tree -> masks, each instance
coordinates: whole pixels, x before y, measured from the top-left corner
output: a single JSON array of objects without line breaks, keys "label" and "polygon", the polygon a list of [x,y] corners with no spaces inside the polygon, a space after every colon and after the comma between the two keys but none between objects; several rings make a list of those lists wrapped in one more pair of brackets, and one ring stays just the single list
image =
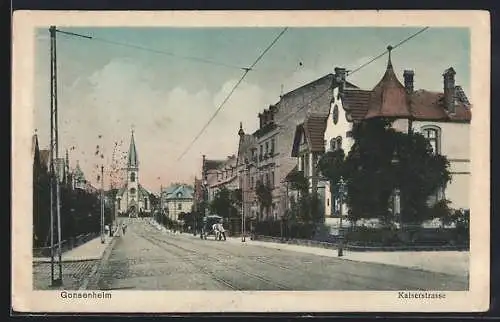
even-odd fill
[{"label": "tree", "polygon": [[347,192],[346,201],[350,209],[349,219],[354,222],[362,218],[380,218],[383,222],[388,223],[394,220],[392,212],[388,211],[390,208],[391,198],[396,190],[400,190],[401,205],[402,209],[400,219],[403,223],[412,224],[418,224],[427,219],[429,213],[427,203],[428,198],[440,188],[444,188],[451,178],[448,160],[444,156],[434,154],[428,141],[421,134],[412,132],[404,133],[396,131],[392,126],[392,121],[385,119],[371,119],[354,126],[353,131],[354,143],[347,157],[343,156],[344,152],[340,150],[326,154],[320,159],[319,166],[322,173],[335,187],[341,177],[345,180]]},{"label": "tree", "polygon": [[303,194],[308,192],[309,186],[308,182],[303,173],[303,171],[293,170],[292,170],[288,176],[288,181],[290,182],[290,186],[292,190],[298,191],[299,193]]},{"label": "tree", "polygon": [[225,187],[224,187],[218,191],[213,200],[209,205],[211,212],[216,214],[224,218],[230,218],[232,213],[233,214],[237,212],[235,205],[235,201],[233,198],[232,192]]},{"label": "tree", "polygon": [[261,216],[265,209],[266,213],[272,205],[272,189],[269,184],[264,183],[258,179],[257,183],[256,192],[257,197],[260,207],[260,212]]}]

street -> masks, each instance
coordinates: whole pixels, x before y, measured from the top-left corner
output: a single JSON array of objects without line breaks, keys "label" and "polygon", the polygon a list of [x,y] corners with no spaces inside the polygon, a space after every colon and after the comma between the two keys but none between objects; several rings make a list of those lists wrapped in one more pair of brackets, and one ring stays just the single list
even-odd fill
[{"label": "street", "polygon": [[343,259],[269,248],[243,243],[239,240],[215,241],[211,235],[207,241],[191,234],[169,234],[155,228],[145,219],[130,219],[125,235],[118,238],[111,253],[93,282],[89,285],[88,289],[113,290],[278,290],[288,291],[327,290],[371,290],[375,291],[390,290],[444,290],[455,291],[468,289],[468,277],[429,272],[382,264],[356,262]]}]

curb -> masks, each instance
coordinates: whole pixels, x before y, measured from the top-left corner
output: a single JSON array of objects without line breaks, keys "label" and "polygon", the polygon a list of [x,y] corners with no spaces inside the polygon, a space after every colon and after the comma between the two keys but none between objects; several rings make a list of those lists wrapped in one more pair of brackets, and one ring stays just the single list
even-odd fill
[{"label": "curb", "polygon": [[[441,246],[373,246],[361,246],[345,244],[343,248],[345,251],[358,252],[403,252],[407,251],[416,252],[450,251],[470,251],[467,247],[461,246],[451,246],[447,245]],[[335,243],[310,240],[292,239],[287,241],[283,241],[279,238],[263,236],[256,236],[256,241],[280,244],[319,248],[326,249],[330,249],[334,250],[338,248],[337,244]]]},{"label": "curb", "polygon": [[91,281],[96,279],[96,276],[98,279],[100,269],[101,269],[109,257],[114,246],[117,240],[116,236],[117,238],[116,232],[115,234],[110,242],[104,251],[102,256],[97,261],[93,267],[90,273],[84,280],[82,284],[79,288],[79,290],[87,290],[88,287]]}]

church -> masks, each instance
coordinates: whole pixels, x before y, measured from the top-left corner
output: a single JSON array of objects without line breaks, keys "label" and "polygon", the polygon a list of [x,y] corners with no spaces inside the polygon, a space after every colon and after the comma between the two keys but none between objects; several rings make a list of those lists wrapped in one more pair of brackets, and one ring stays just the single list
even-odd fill
[{"label": "church", "polygon": [[130,144],[127,159],[127,165],[125,169],[126,173],[126,178],[124,186],[119,190],[116,196],[116,203],[115,208],[119,216],[138,217],[139,215],[148,216],[151,212],[150,194],[139,182],[139,164],[137,151],[134,138],[134,132],[132,131]]}]

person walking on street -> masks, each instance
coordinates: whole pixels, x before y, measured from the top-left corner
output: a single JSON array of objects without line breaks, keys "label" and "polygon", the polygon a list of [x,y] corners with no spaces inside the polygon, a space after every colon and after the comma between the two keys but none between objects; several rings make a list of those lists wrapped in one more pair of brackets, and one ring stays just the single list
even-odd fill
[{"label": "person walking on street", "polygon": [[125,236],[127,226],[124,224],[122,227],[123,236],[124,234]]},{"label": "person walking on street", "polygon": [[222,221],[220,221],[217,225],[217,229],[219,233],[219,239],[220,241],[223,237],[225,242],[226,238],[225,230],[223,226]]}]

